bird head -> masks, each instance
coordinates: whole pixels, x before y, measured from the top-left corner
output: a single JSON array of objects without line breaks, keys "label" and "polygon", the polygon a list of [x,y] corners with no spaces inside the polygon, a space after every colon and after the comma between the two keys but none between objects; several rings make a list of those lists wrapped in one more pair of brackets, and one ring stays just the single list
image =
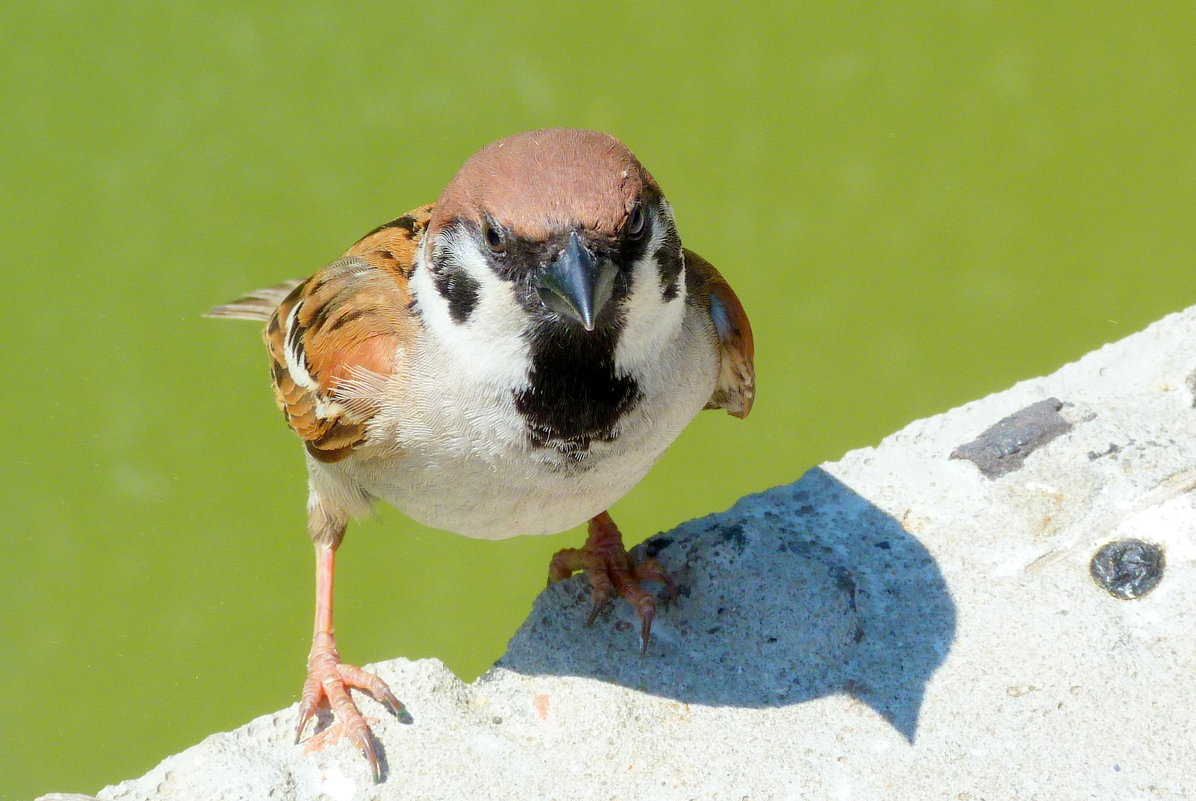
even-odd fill
[{"label": "bird head", "polygon": [[680,325],[685,290],[682,248],[670,209],[657,183],[625,145],[603,133],[571,129],[547,129],[518,134],[485,146],[466,162],[436,202],[419,254],[419,265],[426,273],[417,293],[420,309],[447,338],[481,347],[517,338],[525,342],[570,340],[591,351],[586,343],[599,343],[612,360],[640,357],[667,342],[669,331]]}]

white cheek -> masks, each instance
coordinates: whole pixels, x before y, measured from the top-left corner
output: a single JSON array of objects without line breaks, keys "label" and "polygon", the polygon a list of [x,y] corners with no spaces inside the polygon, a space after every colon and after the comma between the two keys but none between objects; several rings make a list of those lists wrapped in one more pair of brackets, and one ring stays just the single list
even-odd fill
[{"label": "white cheek", "polygon": [[436,289],[430,271],[424,262],[424,249],[418,252],[411,286],[427,331],[458,369],[475,381],[511,388],[527,386],[531,363],[529,349],[523,333],[528,318],[516,300],[511,284],[496,276],[476,249],[462,243],[445,241],[440,247],[454,247],[457,262],[479,285],[477,302],[466,322],[458,323],[451,318],[447,301]]},{"label": "white cheek", "polygon": [[678,279],[678,293],[670,300],[665,302],[657,263],[653,255],[665,239],[662,231],[655,231],[645,250],[645,255],[633,265],[632,292],[624,303],[625,325],[616,350],[616,367],[621,372],[642,372],[651,367],[659,360],[661,352],[670,345],[680,332],[685,308],[685,285],[683,272]]}]

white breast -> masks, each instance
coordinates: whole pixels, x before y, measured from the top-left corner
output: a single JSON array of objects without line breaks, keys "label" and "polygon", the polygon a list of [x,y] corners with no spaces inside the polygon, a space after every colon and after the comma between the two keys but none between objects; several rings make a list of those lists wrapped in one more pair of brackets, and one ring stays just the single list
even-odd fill
[{"label": "white breast", "polygon": [[515,406],[512,387],[458,379],[467,373],[450,366],[456,355],[425,334],[402,358],[409,367],[407,382],[370,427],[370,447],[344,461],[328,465],[313,464],[313,484],[352,482],[372,496],[388,502],[421,523],[476,538],[495,539],[517,535],[556,533],[580,524],[609,507],[633,487],[710,398],[717,375],[717,361],[709,320],[687,303],[676,334],[653,361],[635,372],[644,398],[621,422],[618,438],[610,442],[592,442],[588,450],[577,455],[532,445]]}]

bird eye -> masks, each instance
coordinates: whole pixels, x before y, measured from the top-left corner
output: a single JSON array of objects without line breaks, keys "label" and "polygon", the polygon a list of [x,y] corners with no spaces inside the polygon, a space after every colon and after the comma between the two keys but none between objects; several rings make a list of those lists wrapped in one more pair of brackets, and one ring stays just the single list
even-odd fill
[{"label": "bird eye", "polygon": [[506,249],[506,241],[504,233],[500,226],[492,220],[487,219],[483,225],[483,237],[490,250],[496,253],[503,253]]},{"label": "bird eye", "polygon": [[625,232],[628,237],[632,239],[639,239],[643,234],[645,229],[646,217],[642,204],[637,203],[630,212],[628,218],[625,228]]}]

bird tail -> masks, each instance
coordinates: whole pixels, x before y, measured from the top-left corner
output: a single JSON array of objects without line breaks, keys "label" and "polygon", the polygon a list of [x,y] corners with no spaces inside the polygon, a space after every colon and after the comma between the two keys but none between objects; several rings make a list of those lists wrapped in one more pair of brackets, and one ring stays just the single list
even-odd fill
[{"label": "bird tail", "polygon": [[275,310],[284,299],[302,282],[299,278],[254,291],[241,298],[228,303],[215,306],[204,313],[203,317],[214,318],[254,320],[263,322],[268,321]]}]

